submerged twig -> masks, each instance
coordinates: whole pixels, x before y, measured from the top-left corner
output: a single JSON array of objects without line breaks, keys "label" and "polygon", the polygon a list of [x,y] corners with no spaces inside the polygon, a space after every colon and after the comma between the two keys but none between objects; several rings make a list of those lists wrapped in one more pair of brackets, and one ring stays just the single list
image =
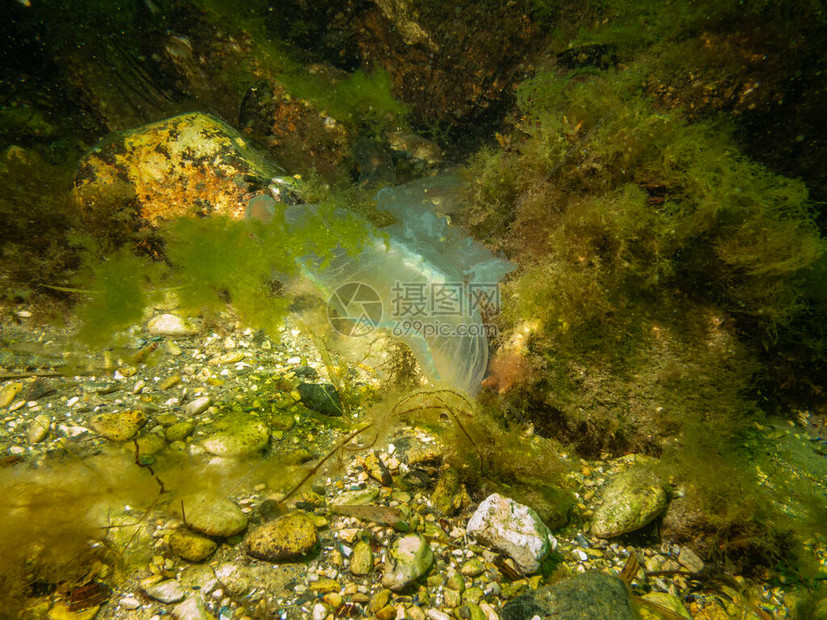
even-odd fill
[{"label": "submerged twig", "polygon": [[281,504],[285,502],[301,488],[307,480],[314,476],[323,465],[344,446],[353,439],[373,425],[374,424],[367,424],[349,435],[315,465],[308,472],[281,500]]}]

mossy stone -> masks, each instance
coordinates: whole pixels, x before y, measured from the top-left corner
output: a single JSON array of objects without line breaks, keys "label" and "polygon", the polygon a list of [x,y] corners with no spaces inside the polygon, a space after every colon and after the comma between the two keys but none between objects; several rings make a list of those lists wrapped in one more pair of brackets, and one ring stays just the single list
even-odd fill
[{"label": "mossy stone", "polygon": [[382,580],[382,585],[393,591],[401,591],[427,572],[434,563],[434,555],[426,538],[418,534],[413,534],[396,539],[389,549],[389,563]]},{"label": "mossy stone", "polygon": [[456,469],[452,468],[447,468],[442,473],[432,494],[431,499],[434,506],[443,516],[450,517],[456,514],[466,500],[470,503],[466,492],[465,492]]},{"label": "mossy stone", "polygon": [[165,432],[167,440],[171,442],[176,441],[181,441],[190,435],[195,428],[196,424],[190,420],[184,420],[186,421],[177,422],[168,427]]},{"label": "mossy stone", "polygon": [[470,577],[475,577],[483,573],[485,569],[484,564],[477,558],[472,558],[464,563],[461,567],[460,571],[462,575]]},{"label": "mossy stone", "polygon": [[206,493],[202,493],[183,498],[186,522],[189,527],[197,532],[213,537],[226,538],[239,533],[247,527],[247,518],[238,506],[231,501]]},{"label": "mossy stone", "polygon": [[171,549],[175,554],[184,559],[191,562],[199,562],[208,558],[217,549],[217,544],[212,540],[184,529],[175,531],[170,537],[169,544]]},{"label": "mossy stone", "polygon": [[154,456],[166,449],[167,443],[164,438],[154,433],[151,433],[137,439],[138,450],[141,457],[145,458]]},{"label": "mossy stone", "polygon": [[124,412],[106,413],[99,414],[92,419],[90,426],[103,437],[112,441],[120,442],[129,440],[146,424],[146,415],[142,412],[138,410],[129,410]]},{"label": "mossy stone", "polygon": [[369,611],[374,614],[386,606],[390,600],[391,595],[391,591],[385,587],[376,592],[369,602]]},{"label": "mossy stone", "polygon": [[467,610],[467,615],[464,615],[462,611],[460,611],[461,617],[466,617],[470,620],[488,620],[488,616],[483,611],[478,604],[472,603],[466,603],[465,607]]},{"label": "mossy stone", "polygon": [[203,446],[208,453],[218,456],[237,458],[258,455],[267,447],[270,437],[270,432],[266,425],[256,416],[242,413],[233,413],[225,416],[215,422],[213,433],[203,440]]},{"label": "mossy stone", "polygon": [[478,605],[484,596],[484,592],[480,587],[475,586],[466,590],[462,595],[462,602],[465,604],[471,604]]},{"label": "mossy stone", "polygon": [[354,547],[350,563],[350,570],[353,575],[362,576],[369,574],[373,568],[373,555],[370,543],[364,540],[360,540]]},{"label": "mossy stone", "polygon": [[600,538],[610,538],[638,530],[649,523],[662,513],[667,504],[667,496],[662,483],[655,475],[646,470],[633,469],[613,477],[605,484],[600,493],[600,504],[595,510],[590,533]]},{"label": "mossy stone", "polygon": [[296,560],[310,553],[316,546],[318,539],[316,529],[311,519],[303,513],[295,512],[283,516],[271,522],[266,524],[249,534],[244,543],[246,553],[255,558],[272,562],[282,562]]}]

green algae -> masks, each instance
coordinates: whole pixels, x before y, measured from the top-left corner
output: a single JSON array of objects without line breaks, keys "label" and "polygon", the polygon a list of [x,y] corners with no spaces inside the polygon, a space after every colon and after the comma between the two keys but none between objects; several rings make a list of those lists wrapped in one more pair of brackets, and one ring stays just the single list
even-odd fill
[{"label": "green algae", "polygon": [[0,220],[4,223],[0,229],[0,282],[3,286],[0,298],[22,300],[44,291],[39,284],[66,284],[66,272],[77,265],[78,256],[69,239],[69,230],[79,224],[79,214],[67,195],[71,185],[72,164],[50,162],[36,152],[11,146],[0,158]]},{"label": "green algae", "polygon": [[[513,137],[476,154],[467,168],[469,206],[462,215],[478,236],[506,251],[522,268],[503,290],[502,343],[521,342],[505,352],[522,360],[519,389],[507,394],[508,408],[532,420],[543,433],[556,434],[588,456],[633,450],[662,456],[662,468],[675,484],[691,489],[685,501],[706,518],[706,536],[715,536],[714,559],[736,571],[777,564],[787,576],[805,570],[796,549],[819,511],[804,519],[786,519],[776,508],[770,509],[755,470],[754,453],[771,448],[772,442],[756,431],[765,401],[756,383],[769,359],[780,357],[783,345],[801,333],[816,333],[824,315],[822,272],[826,245],[816,226],[814,207],[802,182],[776,175],[739,152],[731,125],[719,120],[690,121],[682,109],[665,110],[644,92],[646,63],[631,65],[627,70],[578,70],[540,73],[518,88]],[[813,337],[811,348],[798,354],[813,360],[823,359],[823,349]],[[493,398],[485,399],[493,407],[503,407]],[[818,497],[805,490],[801,497]]]},{"label": "green algae", "polygon": [[[107,252],[91,237],[78,237],[77,243],[85,245],[83,267],[75,279],[75,288],[86,298],[78,310],[83,324],[78,337],[91,344],[100,345],[110,340],[117,331],[139,321],[147,304],[167,293],[173,293],[185,309],[197,312],[219,311],[229,302],[248,325],[264,329],[275,336],[292,300],[280,286],[298,275],[302,257],[313,256],[329,260],[337,246],[355,252],[363,245],[367,232],[361,220],[341,211],[342,206],[355,207],[362,196],[361,192],[335,191],[320,183],[309,185],[311,197],[320,201],[308,209],[316,215],[313,225],[291,226],[289,234],[280,215],[268,223],[252,220],[237,221],[225,217],[195,218],[182,217],[163,223],[153,235],[162,261],[140,254],[141,247],[126,246]],[[335,222],[335,226],[315,225],[316,221]]]},{"label": "green algae", "polygon": [[369,71],[358,70],[340,79],[331,80],[329,76],[312,72],[299,60],[297,51],[287,44],[272,37],[268,32],[264,16],[255,10],[239,13],[237,4],[223,0],[200,0],[199,4],[203,6],[224,25],[250,36],[256,43],[248,56],[243,59],[241,66],[234,66],[232,74],[227,76],[227,82],[235,84],[239,97],[251,84],[256,83],[261,66],[271,72],[278,82],[285,86],[290,95],[311,102],[321,111],[326,111],[339,121],[355,126],[362,125],[385,126],[403,121],[408,108],[393,96],[388,73],[380,69]]}]

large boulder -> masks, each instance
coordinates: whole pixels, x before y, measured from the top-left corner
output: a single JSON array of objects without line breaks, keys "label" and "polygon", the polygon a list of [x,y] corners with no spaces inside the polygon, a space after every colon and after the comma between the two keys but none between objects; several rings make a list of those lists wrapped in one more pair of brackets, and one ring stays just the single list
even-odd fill
[{"label": "large boulder", "polygon": [[600,538],[610,538],[638,530],[652,521],[662,513],[667,504],[667,497],[663,484],[657,476],[645,469],[637,468],[612,477],[601,490],[599,498],[600,503],[595,510],[591,527],[591,533]]},{"label": "large boulder", "polygon": [[223,215],[239,219],[245,214],[248,201],[263,190],[250,179],[269,179],[273,174],[260,157],[250,149],[233,128],[214,116],[200,113],[187,113],[128,131],[110,134],[83,157],[75,174],[74,195],[90,218],[109,222],[118,219],[130,222],[137,220],[153,225],[159,220],[185,215]]},{"label": "large boulder", "polygon": [[534,510],[513,500],[494,493],[483,501],[469,521],[467,527],[468,534],[484,544],[512,558],[521,572],[531,574],[538,570],[543,559],[548,555],[556,541],[548,529]]},{"label": "large boulder", "polygon": [[524,594],[506,604],[502,609],[500,615],[503,620],[528,620],[537,617],[541,620],[633,620],[635,616],[632,609],[627,588],[619,578],[595,571],[589,571],[553,584]]}]

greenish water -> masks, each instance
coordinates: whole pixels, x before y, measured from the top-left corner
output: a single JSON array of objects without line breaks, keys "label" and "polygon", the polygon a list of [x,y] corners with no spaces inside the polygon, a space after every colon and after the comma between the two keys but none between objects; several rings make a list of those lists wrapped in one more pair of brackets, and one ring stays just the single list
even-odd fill
[{"label": "greenish water", "polygon": [[[583,498],[590,490],[565,476],[627,454],[650,456],[672,502],[644,545],[687,544],[717,571],[787,590],[804,601],[794,617],[819,618],[817,585],[824,579],[825,489],[824,433],[827,296],[823,205],[827,197],[824,56],[827,15],[821,2],[549,2],[247,2],[164,0],[60,3],[20,0],[6,4],[0,46],[0,361],[6,487],[20,499],[8,519],[6,575],[16,584],[11,609],[83,581],[83,575],[55,576],[100,527],[100,515],[128,503],[154,511],[157,487],[197,479],[202,460],[185,458],[195,439],[171,449],[165,428],[194,421],[185,404],[213,390],[220,415],[254,414],[267,448],[287,442],[295,415],[308,452],[274,458],[254,480],[275,489],[279,466],[318,490],[327,463],[343,460],[336,442],[367,424],[386,432],[401,419],[427,426],[450,446],[444,460],[460,473],[439,505],[481,500],[490,490],[506,490],[557,519],[549,498]],[[148,460],[105,435],[71,435],[99,414],[123,409],[82,382],[89,375],[120,381],[120,400],[140,408],[146,419],[135,431]],[[292,395],[308,358],[345,415],[335,423]],[[198,324],[198,347],[146,332],[147,318],[163,311],[187,316]],[[34,577],[23,570],[33,551],[16,541],[68,531],[51,559],[38,555]],[[201,481],[201,490],[232,485],[257,469],[246,457]],[[191,377],[193,391],[174,396],[154,387],[153,364],[165,375]],[[566,533],[588,532],[589,506],[574,508]],[[114,576],[116,561],[104,553],[108,585],[136,574]],[[90,505],[82,489],[108,498],[114,485],[126,494]],[[88,471],[123,471],[120,486]],[[68,486],[49,508],[63,470]],[[264,398],[248,392],[269,381]],[[194,432],[213,433],[212,419]],[[66,530],[58,512],[74,515]]]}]

